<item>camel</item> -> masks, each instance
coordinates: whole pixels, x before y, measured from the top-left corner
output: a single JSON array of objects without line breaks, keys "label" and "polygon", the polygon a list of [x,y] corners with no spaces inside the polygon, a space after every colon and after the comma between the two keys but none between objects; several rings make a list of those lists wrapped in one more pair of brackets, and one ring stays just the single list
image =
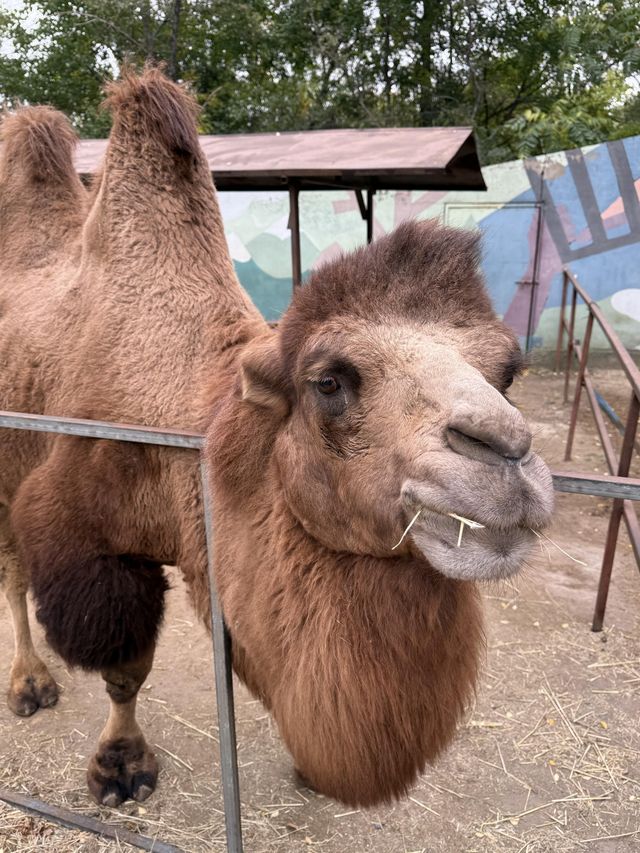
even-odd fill
[{"label": "camel", "polygon": [[[516,573],[553,511],[549,469],[533,451],[527,423],[504,394],[523,362],[516,338],[494,314],[479,272],[476,236],[432,222],[407,223],[370,246],[325,263],[296,294],[280,325],[271,329],[243,292],[229,257],[212,179],[198,143],[193,100],[155,68],[138,74],[126,70],[106,95],[114,122],[102,170],[87,193],[72,166],[73,134],[63,115],[46,108],[24,108],[4,121],[0,169],[0,405],[3,409],[206,431],[206,459],[213,485],[216,579],[238,676],[271,712],[301,776],[315,789],[355,807],[400,798],[452,740],[477,683],[484,633],[478,582]],[[197,613],[209,622],[205,537],[197,466],[188,451],[4,430],[0,432],[0,575],[15,625],[16,647],[8,695],[9,708],[24,716],[56,703],[58,687],[33,646],[25,602],[30,586],[48,643],[68,664],[102,673],[111,708],[86,775],[96,802],[115,807],[127,798],[144,801],[155,789],[159,766],[136,720],[136,697],[151,668],[167,585],[162,566],[179,565]]]}]

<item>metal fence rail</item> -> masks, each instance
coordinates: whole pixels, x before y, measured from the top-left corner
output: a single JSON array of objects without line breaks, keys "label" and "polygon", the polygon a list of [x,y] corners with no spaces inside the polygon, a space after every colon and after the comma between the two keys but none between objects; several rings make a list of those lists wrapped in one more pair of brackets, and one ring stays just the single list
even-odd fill
[{"label": "metal fence rail", "polygon": [[[563,270],[562,298],[556,352],[556,372],[560,367],[565,331],[567,335],[564,388],[564,401],[568,402],[571,370],[575,359],[578,365],[564,461],[570,461],[583,386],[589,402],[608,468],[611,474],[630,482],[629,474],[635,443],[640,411],[640,372],[599,307],[566,266]],[[594,322],[596,322],[608,341],[631,386],[631,394],[624,427],[621,451],[618,458],[609,436],[590,372],[587,365]],[[602,630],[621,518],[624,519],[637,564],[640,569],[640,526],[635,509],[628,496],[620,494],[613,501],[605,545],[592,628],[595,632]],[[578,296],[587,308],[587,320],[583,339],[581,343],[576,339],[575,330]],[[567,296],[571,289],[571,302],[569,322],[566,318]]]},{"label": "metal fence rail", "polygon": [[552,476],[555,491],[567,493],[609,498],[620,498],[635,501],[640,500],[640,479],[624,477],[588,474],[553,472]]},{"label": "metal fence rail", "polygon": [[[207,547],[207,564],[210,599],[214,670],[218,719],[221,772],[228,853],[243,853],[232,677],[231,641],[218,599],[214,573],[213,536],[213,522],[210,483],[202,452],[204,447],[204,436],[194,432],[58,417],[53,417],[11,412],[0,412],[0,428],[5,428],[155,445],[197,451],[199,460]],[[142,849],[176,853],[179,848],[97,821],[89,821],[68,810],[55,808],[31,798],[16,799],[16,795],[4,796],[0,789],[0,799],[60,824],[127,842]]]}]

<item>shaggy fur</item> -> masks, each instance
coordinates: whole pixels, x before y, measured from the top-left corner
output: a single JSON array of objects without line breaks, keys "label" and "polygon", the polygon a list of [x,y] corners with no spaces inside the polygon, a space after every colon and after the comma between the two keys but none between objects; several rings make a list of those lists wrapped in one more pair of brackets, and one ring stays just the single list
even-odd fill
[{"label": "shaggy fur", "polygon": [[[250,524],[255,550],[250,558],[245,544],[233,539],[240,525],[226,525],[219,532],[219,566],[235,565],[234,575],[219,571],[220,591],[234,641],[234,660],[237,673],[272,712],[299,771],[313,788],[352,806],[365,806],[404,795],[428,762],[435,760],[451,739],[474,691],[482,639],[480,605],[475,587],[439,577],[421,560],[408,557],[393,560],[331,552],[308,537],[280,500],[269,506],[270,492],[261,482],[240,523]],[[215,431],[216,440],[222,440],[226,433]],[[224,487],[219,488],[218,499],[223,500]]]},{"label": "shaggy fur", "polygon": [[480,256],[479,238],[476,233],[442,226],[432,219],[424,222],[408,221],[374,243],[325,263],[312,273],[306,286],[295,291],[291,310],[286,315],[282,324],[282,345],[287,368],[291,368],[302,343],[314,330],[334,317],[387,321],[392,317],[397,321],[413,320],[416,316],[425,321],[463,327],[494,320],[495,316],[478,271]]},{"label": "shaggy fur", "polygon": [[[55,113],[25,110],[7,123],[0,186],[0,408],[209,431],[207,456],[214,482],[217,584],[232,636],[236,671],[272,712],[300,772],[319,790],[351,804],[366,805],[400,796],[449,743],[473,693],[482,645],[482,618],[474,579],[514,572],[533,537],[528,529],[548,522],[551,488],[547,470],[533,453],[524,420],[500,393],[519,364],[514,336],[494,316],[478,275],[476,238],[435,224],[405,225],[381,242],[324,266],[298,294],[278,329],[270,329],[239,286],[229,257],[211,177],[197,141],[193,100],[153,68],[137,77],[128,70],[107,94],[115,118],[102,173],[89,200],[73,172],[68,125]],[[49,641],[71,664],[101,669],[111,701],[110,716],[88,770],[89,788],[100,803],[117,806],[127,796],[143,800],[154,788],[158,767],[135,721],[135,695],[149,672],[166,586],[159,565],[178,562],[198,612],[208,621],[207,565],[199,480],[189,452],[2,431],[0,449],[0,571],[15,619],[17,646],[9,695],[11,708],[25,707],[26,682],[38,683],[33,710],[55,685],[31,645],[24,595],[29,576]],[[456,551],[448,511],[476,516],[487,526]],[[394,549],[417,500],[425,513],[400,548]],[[17,137],[25,131],[32,143],[21,160]]]},{"label": "shaggy fur", "polygon": [[197,112],[197,106],[181,87],[166,79],[157,68],[150,67],[140,79],[132,68],[125,67],[118,82],[107,84],[104,106],[113,113],[116,125],[114,134],[126,136],[129,146],[136,138],[142,146],[151,138],[158,140],[164,150],[174,156],[176,165],[182,177],[189,179],[193,178],[192,169],[198,165],[200,148],[195,123]]},{"label": "shaggy fur", "polygon": [[[203,430],[211,407],[202,392],[214,372],[226,370],[241,343],[268,327],[238,285],[228,253],[210,172],[198,145],[192,99],[153,68],[138,77],[129,72],[110,91],[107,104],[114,112],[114,125],[104,166],[89,196],[77,178],[72,161],[73,134],[65,117],[48,109],[27,108],[4,120],[0,178],[0,408]],[[0,436],[0,574],[16,626],[16,649],[8,697],[10,708],[25,715],[56,702],[57,686],[33,647],[29,630],[25,592],[32,573],[39,613],[55,646],[74,664],[95,668],[120,660],[119,671],[103,671],[113,703],[135,695],[149,667],[127,668],[126,662],[151,645],[160,620],[165,584],[157,564],[180,562],[198,611],[208,615],[206,556],[198,473],[191,453],[4,430]],[[133,708],[102,736],[109,742],[132,736],[137,730]],[[89,785],[99,801],[117,805],[99,774],[94,762],[89,771]],[[119,785],[128,791],[132,764],[124,755]],[[94,618],[83,619],[86,605]]]},{"label": "shaggy fur", "polygon": [[5,180],[9,180],[14,170],[21,172],[24,177],[33,182],[46,182],[49,190],[53,186],[62,184],[68,190],[70,165],[77,138],[66,118],[59,112],[49,107],[41,106],[18,112],[5,118],[0,136],[3,143],[2,173]]},{"label": "shaggy fur", "polygon": [[37,602],[36,616],[45,628],[47,641],[68,664],[90,670],[100,670],[136,660],[154,647],[164,610],[164,597],[168,584],[159,565],[142,557],[126,555],[96,557],[81,564],[68,564],[59,568],[53,565],[37,566],[31,562],[33,592]]},{"label": "shaggy fur", "polygon": [[[5,117],[0,128],[2,154],[0,160],[0,245],[2,252],[0,266],[7,276],[3,293],[16,271],[40,268],[70,250],[70,245],[78,235],[86,214],[87,195],[73,167],[72,158],[76,137],[66,117],[49,107],[33,107]],[[10,306],[1,300],[0,318],[8,312]]]}]

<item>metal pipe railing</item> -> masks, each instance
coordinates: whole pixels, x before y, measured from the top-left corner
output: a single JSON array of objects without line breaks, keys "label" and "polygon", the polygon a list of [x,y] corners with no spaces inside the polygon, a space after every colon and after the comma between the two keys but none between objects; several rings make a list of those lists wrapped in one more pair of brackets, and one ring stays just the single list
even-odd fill
[{"label": "metal pipe railing", "polygon": [[[577,359],[578,367],[565,452],[565,462],[571,459],[582,389],[586,391],[596,428],[610,474],[631,481],[629,475],[636,439],[640,409],[640,372],[600,308],[579,283],[575,275],[565,267],[563,271],[562,295],[555,363],[559,371],[565,331],[567,335],[567,350],[564,383],[564,399],[567,403],[573,360]],[[587,367],[595,322],[607,339],[631,386],[631,394],[619,459],[617,456],[601,411],[592,377]],[[594,631],[602,630],[621,518],[624,519],[637,563],[640,569],[640,525],[633,505],[630,500],[619,496],[614,499],[607,533],[592,627]],[[584,337],[580,344],[575,335],[577,303],[578,296],[587,308],[587,316]],[[570,320],[566,319],[567,298],[569,289],[571,293]]]},{"label": "metal pipe railing", "polygon": [[[207,551],[207,566],[211,611],[211,626],[213,650],[213,659],[219,729],[219,744],[225,820],[228,853],[241,853],[243,849],[233,694],[231,642],[218,597],[214,571],[213,536],[213,513],[209,475],[203,456],[204,436],[196,432],[59,417],[0,411],[0,428],[34,431],[98,439],[157,445],[177,449],[198,451]],[[7,796],[7,802],[65,825],[113,838],[118,838],[119,829],[97,821],[83,823],[79,816],[68,810],[56,809],[45,803],[29,798],[27,802],[21,802],[14,796]],[[147,850],[152,849],[179,850],[171,845],[148,847],[148,838],[129,832],[121,832],[119,840]]]}]

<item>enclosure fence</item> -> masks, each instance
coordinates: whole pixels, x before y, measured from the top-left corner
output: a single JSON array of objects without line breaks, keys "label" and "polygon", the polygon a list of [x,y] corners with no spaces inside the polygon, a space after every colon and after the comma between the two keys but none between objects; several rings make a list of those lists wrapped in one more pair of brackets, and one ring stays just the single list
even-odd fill
[{"label": "enclosure fence", "polygon": [[[613,499],[604,551],[592,627],[594,631],[602,631],[621,519],[624,519],[638,568],[640,569],[640,526],[633,502],[633,484],[640,482],[629,477],[640,412],[640,371],[597,304],[579,283],[576,276],[567,268],[563,267],[562,295],[555,363],[556,371],[560,371],[565,333],[567,338],[564,374],[564,401],[568,402],[572,368],[576,361],[578,366],[571,410],[565,455],[565,461],[570,461],[572,452],[581,397],[583,387],[588,399],[609,472],[632,487],[626,495],[621,493]],[[607,339],[615,356],[629,383],[631,391],[629,403],[624,423],[620,420],[597,392],[588,365],[594,323],[596,323]],[[604,419],[603,409],[621,431],[623,437],[620,455],[616,453]],[[587,310],[586,324],[582,341],[576,339],[576,318],[578,297]],[[566,316],[568,293],[570,297],[569,320]]]},{"label": "enclosure fence", "polygon": [[[209,588],[215,686],[219,731],[219,746],[227,847],[228,853],[243,853],[232,675],[231,645],[230,636],[222,614],[214,578],[213,529],[213,517],[210,482],[203,454],[204,436],[194,432],[119,424],[96,421],[8,412],[0,412],[0,427],[141,444],[148,444],[197,452],[203,501],[204,522],[206,535],[208,582]],[[137,834],[0,788],[0,799],[26,811],[68,827],[91,832],[100,836],[112,838],[155,853],[181,853],[180,849],[173,845]]]},{"label": "enclosure fence", "polygon": [[[215,583],[213,509],[209,475],[203,454],[204,437],[198,433],[97,421],[0,411],[0,428],[42,432],[95,439],[147,444],[192,451],[198,454],[207,549],[207,564],[211,614],[214,671],[219,732],[220,770],[222,784],[227,853],[242,853],[243,849],[233,690],[231,638],[222,613]],[[35,816],[69,828],[87,832],[156,853],[184,853],[177,846],[43,802],[29,796],[0,787],[0,800]],[[554,488],[559,491],[625,499],[640,500],[640,481],[624,477],[605,477],[568,473],[553,473]]]}]

